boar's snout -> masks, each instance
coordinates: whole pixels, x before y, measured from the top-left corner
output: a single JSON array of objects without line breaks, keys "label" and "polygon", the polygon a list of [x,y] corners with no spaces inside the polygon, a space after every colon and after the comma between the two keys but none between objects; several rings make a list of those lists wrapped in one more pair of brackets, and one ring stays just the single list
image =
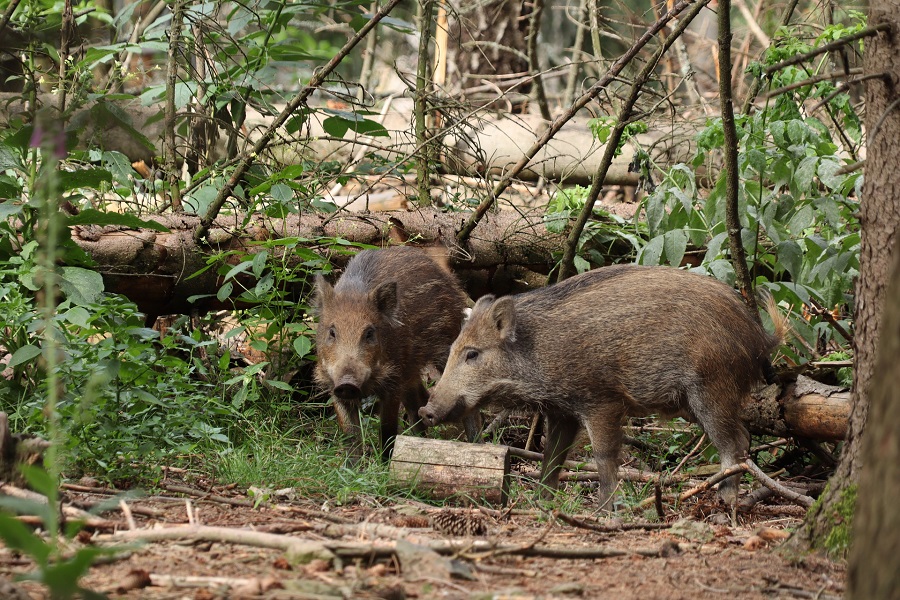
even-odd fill
[{"label": "boar's snout", "polygon": [[441,421],[441,417],[433,405],[430,403],[419,409],[419,416],[425,425],[429,427],[436,425]]},{"label": "boar's snout", "polygon": [[355,377],[348,375],[344,375],[336,384],[333,391],[334,395],[339,399],[344,400],[357,400],[361,399],[362,395],[361,387],[358,381]]}]

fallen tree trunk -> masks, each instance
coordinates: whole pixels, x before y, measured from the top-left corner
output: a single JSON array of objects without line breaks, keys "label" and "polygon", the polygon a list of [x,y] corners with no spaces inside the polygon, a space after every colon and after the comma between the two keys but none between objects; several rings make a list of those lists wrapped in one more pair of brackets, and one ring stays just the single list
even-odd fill
[{"label": "fallen tree trunk", "polygon": [[[499,175],[509,170],[546,128],[546,123],[536,115],[497,116],[488,112],[469,115],[468,120],[451,123],[435,136],[442,144],[439,151],[444,161],[440,167],[443,173],[464,176]],[[367,117],[382,124],[387,136],[376,137],[349,131],[339,138],[329,135],[322,123],[328,114],[312,112],[301,136],[281,131],[266,151],[282,164],[301,164],[307,161],[335,161],[348,165],[361,151],[389,161],[405,161],[416,154],[417,148],[411,125],[412,121],[410,102],[394,100],[393,109],[380,116]],[[71,122],[78,127],[81,146],[121,152],[133,162],[142,161],[150,164],[163,154],[164,119],[159,119],[160,107],[144,106],[137,100],[102,100],[87,102],[73,117]],[[606,147],[593,138],[585,117],[571,120],[534,158],[519,178],[528,181],[543,179],[571,184],[588,185]],[[605,180],[607,185],[637,185],[639,175],[628,170],[638,145],[649,151],[654,163],[662,168],[690,160],[695,149],[694,139],[704,123],[687,123],[677,130],[656,129],[625,144],[622,153],[614,162]],[[0,93],[0,125],[14,118],[26,118],[32,109],[19,94]],[[274,118],[250,110],[245,125],[247,133],[244,143],[252,145]],[[38,105],[54,106],[54,96],[41,95]],[[224,159],[224,147],[211,151],[211,160]],[[217,139],[226,140],[228,132],[220,128]]]},{"label": "fallen tree trunk", "polygon": [[801,375],[796,381],[782,388],[775,385],[769,386],[754,396],[754,401],[747,406],[742,415],[752,432],[769,435],[799,437],[820,441],[842,441],[846,435],[850,411],[850,392],[844,389],[819,383]]},{"label": "fallen tree trunk", "polygon": [[[429,208],[410,212],[344,213],[330,218],[324,214],[306,213],[281,219],[270,219],[264,216],[220,216],[208,235],[212,248],[197,245],[192,237],[201,217],[189,215],[151,215],[144,217],[170,228],[167,232],[111,226],[81,225],[72,227],[72,238],[98,265],[96,269],[103,277],[106,291],[122,294],[137,303],[140,310],[150,316],[231,307],[216,300],[215,295],[221,284],[221,278],[216,269],[209,269],[198,276],[214,252],[258,252],[266,241],[293,237],[302,238],[302,245],[339,264],[347,259],[345,254],[332,252],[331,238],[340,238],[354,243],[381,246],[412,241],[415,245],[443,246],[447,249],[450,266],[459,274],[472,295],[518,291],[542,284],[554,263],[553,253],[561,248],[562,236],[548,231],[540,215],[519,214],[511,211],[492,214],[478,227],[478,233],[463,248],[455,244],[455,235],[465,221],[466,213],[451,213]],[[196,303],[187,302],[190,296],[213,295]],[[236,255],[224,262],[235,264],[242,259]],[[285,251],[274,244],[269,250],[274,253]],[[294,265],[305,260],[294,256]]]}]

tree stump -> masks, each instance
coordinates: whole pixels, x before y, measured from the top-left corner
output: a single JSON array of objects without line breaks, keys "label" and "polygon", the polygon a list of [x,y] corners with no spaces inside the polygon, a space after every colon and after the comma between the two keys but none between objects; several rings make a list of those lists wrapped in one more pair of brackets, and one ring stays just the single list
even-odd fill
[{"label": "tree stump", "polygon": [[485,500],[494,504],[505,505],[508,495],[510,464],[508,447],[490,444],[476,444],[454,441],[430,439],[406,436],[397,436],[390,466],[390,480],[403,485],[411,485],[436,499],[468,498]]}]

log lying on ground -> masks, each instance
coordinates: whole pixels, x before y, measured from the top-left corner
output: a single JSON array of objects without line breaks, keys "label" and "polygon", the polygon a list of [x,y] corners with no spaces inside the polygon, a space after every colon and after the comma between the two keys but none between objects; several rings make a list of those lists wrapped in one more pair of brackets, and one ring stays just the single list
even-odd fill
[{"label": "log lying on ground", "polygon": [[742,415],[752,432],[780,436],[790,436],[806,438],[819,441],[842,441],[846,435],[850,411],[850,392],[844,389],[819,383],[807,377],[800,375],[796,381],[781,389],[777,386],[768,386],[754,396],[754,401],[746,407]]},{"label": "log lying on ground", "polygon": [[[462,175],[500,174],[516,163],[547,126],[537,115],[496,116],[486,111],[468,116],[466,123],[455,124],[434,138],[442,142],[443,172]],[[326,160],[349,164],[361,152],[392,161],[404,161],[415,154],[417,146],[412,130],[411,103],[395,100],[390,111],[382,116],[369,116],[369,120],[380,121],[388,136],[374,137],[349,131],[341,138],[331,137],[321,124],[330,114],[313,112],[300,137],[282,131],[270,148],[271,155],[284,164],[302,164],[309,160]],[[149,164],[161,156],[164,120],[158,118],[162,106],[143,106],[138,100],[100,99],[87,103],[75,113],[71,123],[80,128],[79,139],[83,148],[94,147],[121,152],[134,162],[142,160]],[[589,116],[585,115],[565,125],[553,141],[538,153],[520,177],[525,180],[545,179],[583,185],[589,184],[603,153],[604,145],[594,140],[587,124]],[[695,137],[704,123],[687,123],[682,131],[668,131],[664,139],[659,130],[637,137],[638,144],[626,143],[620,156],[616,158],[605,180],[606,184],[637,185],[638,176],[627,169],[638,145],[649,150],[654,163],[661,167],[691,160]],[[31,109],[18,94],[0,93],[0,125],[28,114]],[[245,129],[249,132],[246,142],[252,144],[274,119],[249,109]],[[55,95],[39,95],[38,106],[56,106]],[[213,148],[211,159],[223,159],[224,147]],[[217,139],[226,140],[228,132],[220,128]]]},{"label": "log lying on ground", "polygon": [[[409,212],[399,211],[376,213],[342,213],[329,221],[327,215],[308,213],[275,220],[256,214],[246,219],[241,216],[219,216],[209,234],[213,252],[241,251],[251,253],[260,251],[260,242],[291,237],[304,238],[303,246],[329,257],[330,249],[320,238],[341,238],[356,243],[380,246],[412,240],[419,245],[447,247],[449,265],[465,280],[472,280],[468,290],[473,293],[520,291],[530,285],[543,285],[545,275],[554,263],[553,255],[563,244],[563,236],[548,231],[540,215],[502,212],[487,216],[465,247],[456,246],[455,235],[466,219],[465,213],[446,213],[432,207]],[[93,258],[109,292],[120,293],[137,303],[140,310],[151,315],[180,313],[217,307],[214,296],[222,283],[214,268],[199,276],[191,277],[206,266],[211,248],[196,246],[192,235],[200,217],[182,214],[144,216],[169,228],[169,233],[146,229],[136,230],[118,226],[73,226],[72,239]],[[200,304],[189,304],[188,298],[195,295],[214,295]],[[347,260],[345,255],[334,254],[335,261]]]}]

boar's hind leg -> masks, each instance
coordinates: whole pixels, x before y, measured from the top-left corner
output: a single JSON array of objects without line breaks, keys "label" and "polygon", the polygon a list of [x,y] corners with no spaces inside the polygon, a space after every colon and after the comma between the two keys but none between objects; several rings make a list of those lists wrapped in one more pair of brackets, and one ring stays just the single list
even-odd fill
[{"label": "boar's hind leg", "polygon": [[363,445],[358,404],[354,402],[348,402],[334,397],[334,402],[338,423],[342,430],[349,445],[348,457],[347,461],[351,467],[360,461],[363,455]]},{"label": "boar's hind leg", "polygon": [[[698,421],[719,453],[722,470],[727,469],[738,464],[747,456],[750,443],[749,433],[741,420],[735,407],[741,406],[740,400],[730,401],[737,396],[736,390],[726,388],[719,392],[707,391],[710,397],[703,399],[697,394],[698,401],[694,403],[694,397],[689,398],[689,402]],[[718,488],[719,497],[728,504],[732,504],[737,500],[739,489],[740,475],[735,475],[721,482]]]},{"label": "boar's hind leg", "polygon": [[579,421],[575,417],[547,414],[547,422],[546,441],[544,445],[544,455],[542,465],[542,477],[541,482],[543,486],[542,496],[546,498],[552,496],[552,492],[558,488],[560,471],[570,448],[580,427]]},{"label": "boar's hind leg", "polygon": [[614,403],[604,404],[601,409],[593,411],[587,418],[585,423],[592,446],[599,479],[597,497],[602,507],[608,509],[612,507],[611,500],[618,484],[618,466],[623,437],[622,422],[625,415],[624,404]]}]

